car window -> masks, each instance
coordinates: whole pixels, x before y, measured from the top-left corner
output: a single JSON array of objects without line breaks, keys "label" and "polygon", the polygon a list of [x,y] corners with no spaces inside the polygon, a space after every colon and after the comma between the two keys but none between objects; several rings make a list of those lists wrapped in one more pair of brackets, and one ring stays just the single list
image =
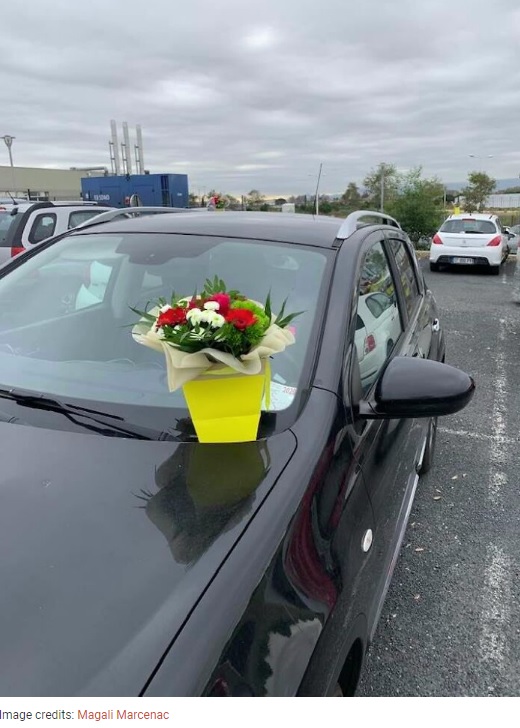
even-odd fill
[{"label": "car window", "polygon": [[69,229],[73,228],[83,223],[100,214],[100,210],[94,210],[90,209],[88,210],[82,210],[74,211],[69,214],[68,225]]},{"label": "car window", "polygon": [[28,236],[29,242],[34,244],[42,241],[52,236],[56,227],[57,217],[55,213],[44,213],[36,216]]},{"label": "car window", "polygon": [[7,238],[8,232],[10,228],[14,223],[16,219],[16,215],[11,215],[10,211],[0,211],[0,247],[4,247],[7,243]]},{"label": "car window", "polygon": [[376,293],[366,297],[366,304],[373,316],[377,318],[383,314],[385,310],[386,310],[391,306],[393,302],[391,297],[385,294],[381,293]]},{"label": "car window", "polygon": [[358,285],[357,322],[361,319],[364,325],[364,338],[356,334],[356,342],[363,392],[366,393],[377,379],[402,332],[402,326],[396,299],[395,284],[386,254],[380,242],[369,249],[362,263]]},{"label": "car window", "polygon": [[483,220],[471,218],[465,219],[446,220],[441,227],[439,232],[453,233],[490,234],[497,232],[496,226],[494,222],[489,220]]},{"label": "car window", "polygon": [[410,253],[402,241],[393,239],[389,242],[395,257],[401,282],[402,289],[404,294],[408,315],[412,314],[417,304],[420,297],[420,293],[416,275],[415,267],[413,264]]},{"label": "car window", "polygon": [[202,289],[206,280],[215,276],[224,280],[229,289],[237,289],[254,300],[264,302],[270,293],[273,312],[279,312],[286,298],[286,313],[303,312],[291,324],[297,341],[271,361],[271,409],[278,411],[289,407],[298,390],[304,365],[316,348],[314,342],[319,333],[318,319],[323,313],[326,287],[325,274],[329,252],[260,241],[165,234],[97,234],[69,235],[58,241],[0,279],[0,366],[3,384],[47,392],[56,397],[70,397],[125,406],[161,408],[169,418],[168,408],[178,409],[177,417],[186,417],[187,410],[182,390],[168,392],[165,355],[138,344],[132,337],[132,327],[140,317],[131,309],[144,310],[149,303],[162,297],[189,296]]}]

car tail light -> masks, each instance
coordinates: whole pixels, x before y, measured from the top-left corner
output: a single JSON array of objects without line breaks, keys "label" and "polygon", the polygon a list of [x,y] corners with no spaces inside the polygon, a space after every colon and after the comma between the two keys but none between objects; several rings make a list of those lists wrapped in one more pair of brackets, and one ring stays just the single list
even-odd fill
[{"label": "car tail light", "polygon": [[489,247],[496,247],[500,245],[502,240],[501,235],[497,235],[486,245]]},{"label": "car tail light", "polygon": [[435,234],[433,237],[432,241],[434,244],[438,244],[442,245],[444,243],[438,234]]},{"label": "car tail light", "polygon": [[23,247],[12,247],[11,250],[11,257],[13,257],[25,251],[25,248]]},{"label": "car tail light", "polygon": [[365,354],[367,354],[374,350],[376,347],[376,343],[375,339],[373,335],[370,335],[366,337],[365,342]]}]

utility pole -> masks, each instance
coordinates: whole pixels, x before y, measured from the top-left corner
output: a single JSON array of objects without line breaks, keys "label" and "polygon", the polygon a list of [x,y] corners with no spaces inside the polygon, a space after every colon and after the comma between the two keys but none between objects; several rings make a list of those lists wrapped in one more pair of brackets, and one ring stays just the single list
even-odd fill
[{"label": "utility pole", "polygon": [[318,215],[319,213],[319,187],[322,170],[323,163],[320,163],[319,172],[317,182],[315,200],[315,214]]},{"label": "utility pole", "polygon": [[380,191],[380,212],[384,212],[384,191],[385,185],[385,164],[381,162],[381,168]]}]

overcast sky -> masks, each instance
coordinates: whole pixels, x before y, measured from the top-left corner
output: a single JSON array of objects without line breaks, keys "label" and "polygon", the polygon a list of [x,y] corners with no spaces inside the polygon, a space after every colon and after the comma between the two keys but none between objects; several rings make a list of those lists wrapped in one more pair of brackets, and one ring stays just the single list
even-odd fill
[{"label": "overcast sky", "polygon": [[[3,7],[0,35],[0,135],[14,134],[13,154],[15,165],[59,167],[109,165],[110,119],[143,127],[145,166],[152,172],[187,172],[194,193],[212,188],[239,194],[255,188],[265,193],[285,195],[313,191],[320,163],[324,165],[320,192],[342,192],[350,180],[360,182],[368,171],[383,161],[403,169],[422,164],[427,175],[439,175],[445,182],[463,180],[471,169],[482,168],[498,178],[518,178],[520,171],[520,6],[517,0],[493,0],[477,8],[476,0],[311,0],[263,0],[260,4],[234,0],[175,2],[171,0],[149,0],[141,3],[118,0],[12,0]],[[1,145],[0,164],[8,164],[7,150]]]}]

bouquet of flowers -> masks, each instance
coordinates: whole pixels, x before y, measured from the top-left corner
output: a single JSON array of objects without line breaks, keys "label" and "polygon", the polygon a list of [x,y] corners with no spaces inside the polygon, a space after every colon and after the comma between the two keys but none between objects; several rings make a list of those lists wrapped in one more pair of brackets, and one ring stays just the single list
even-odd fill
[{"label": "bouquet of flowers", "polygon": [[[270,380],[268,358],[294,343],[294,335],[287,327],[299,313],[285,314],[285,301],[277,315],[272,313],[270,295],[263,305],[234,290],[227,290],[225,283],[216,276],[213,280],[207,280],[201,293],[195,292],[191,297],[177,297],[174,292],[169,303],[161,298],[150,311],[133,310],[142,318],[133,328],[133,337],[139,343],[163,353],[166,357],[169,390],[174,391],[182,387],[197,430],[193,392],[199,392],[197,400],[202,403],[204,390],[204,411],[208,406],[208,398],[219,402],[229,413],[227,417],[237,419],[246,394],[256,384],[255,414],[258,424],[263,388],[268,401]],[[198,383],[205,387],[192,387]]]},{"label": "bouquet of flowers", "polygon": [[227,200],[219,195],[215,193],[210,199],[208,204],[208,208],[212,209],[213,208],[220,210],[224,210],[227,206]]}]

